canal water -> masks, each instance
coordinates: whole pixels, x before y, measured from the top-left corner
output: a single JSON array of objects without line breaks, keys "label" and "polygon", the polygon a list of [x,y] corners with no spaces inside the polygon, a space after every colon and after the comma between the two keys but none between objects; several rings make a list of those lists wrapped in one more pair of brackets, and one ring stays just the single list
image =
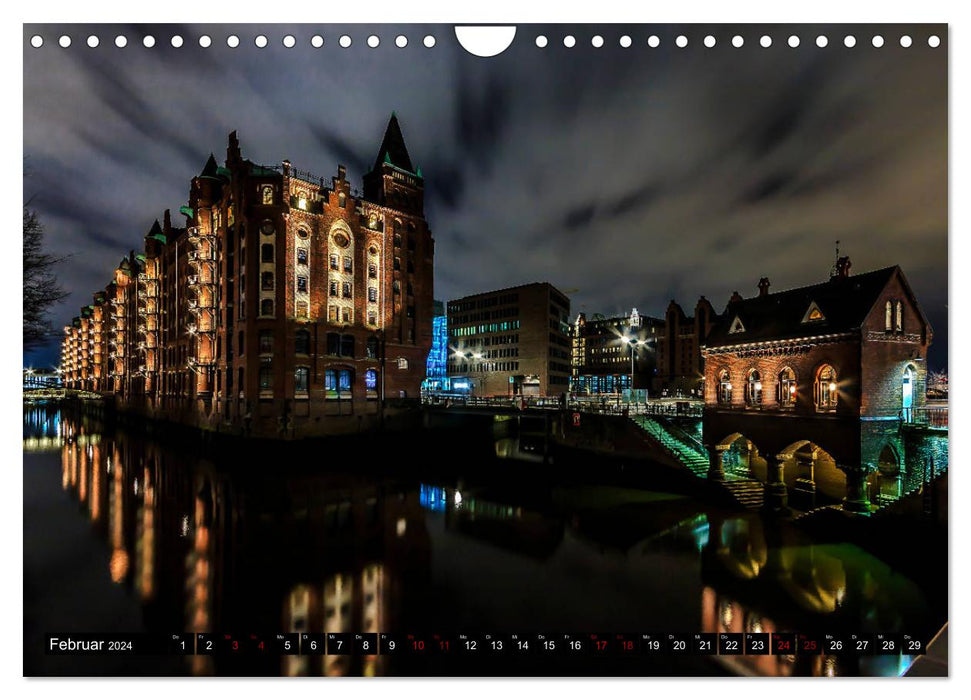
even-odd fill
[{"label": "canal water", "polygon": [[900,675],[913,660],[909,656],[619,657],[495,654],[488,656],[290,656],[242,660],[217,656],[69,657],[43,654],[45,634],[72,632],[229,632],[236,634],[290,632],[382,632],[454,635],[568,633],[804,632],[809,634],[908,633],[927,639],[946,621],[946,598],[932,593],[889,563],[848,542],[813,539],[792,524],[764,520],[757,514],[722,511],[678,493],[635,489],[595,478],[564,478],[534,462],[498,458],[516,451],[503,444],[485,454],[479,442],[423,434],[288,447],[202,448],[176,433],[148,438],[49,407],[33,407],[24,413],[24,671],[26,675],[737,675]]}]

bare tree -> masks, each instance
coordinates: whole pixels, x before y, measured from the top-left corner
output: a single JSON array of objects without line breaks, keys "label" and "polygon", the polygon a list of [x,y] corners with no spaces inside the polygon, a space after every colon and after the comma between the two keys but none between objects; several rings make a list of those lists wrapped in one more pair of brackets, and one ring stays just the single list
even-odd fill
[{"label": "bare tree", "polygon": [[29,210],[29,202],[23,207],[23,345],[25,350],[39,346],[50,340],[55,335],[48,315],[51,307],[69,295],[59,286],[54,270],[57,264],[64,260],[44,252],[43,246],[44,228],[35,211]]}]

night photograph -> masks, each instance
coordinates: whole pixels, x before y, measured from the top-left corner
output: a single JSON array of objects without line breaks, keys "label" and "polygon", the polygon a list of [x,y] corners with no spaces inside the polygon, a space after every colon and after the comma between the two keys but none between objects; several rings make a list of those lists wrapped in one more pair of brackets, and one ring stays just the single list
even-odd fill
[{"label": "night photograph", "polygon": [[23,24],[23,675],[27,677],[848,677],[949,677],[948,24],[523,24],[484,31],[442,24]]}]

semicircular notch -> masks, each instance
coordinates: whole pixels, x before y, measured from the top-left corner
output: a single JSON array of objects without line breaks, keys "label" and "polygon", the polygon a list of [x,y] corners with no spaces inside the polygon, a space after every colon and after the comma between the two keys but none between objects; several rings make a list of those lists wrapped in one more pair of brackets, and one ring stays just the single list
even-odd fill
[{"label": "semicircular notch", "polygon": [[498,55],[508,48],[514,39],[516,32],[516,26],[455,26],[455,34],[457,39],[462,47],[471,54],[481,57],[490,57]]}]

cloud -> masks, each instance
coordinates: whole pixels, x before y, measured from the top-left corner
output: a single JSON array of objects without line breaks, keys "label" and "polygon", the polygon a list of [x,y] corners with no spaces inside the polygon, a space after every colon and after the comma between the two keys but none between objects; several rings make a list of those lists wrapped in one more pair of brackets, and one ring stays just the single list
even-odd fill
[{"label": "cloud", "polygon": [[[436,237],[436,297],[442,299],[541,279],[573,289],[575,310],[614,312],[636,306],[644,314],[661,315],[673,296],[687,309],[704,293],[719,310],[734,289],[753,295],[759,276],[768,275],[777,289],[816,282],[828,275],[837,238],[859,271],[901,263],[932,319],[947,319],[947,55],[944,49],[885,47],[879,51],[762,50],[751,36],[743,49],[674,48],[672,30],[660,28],[661,48],[649,50],[639,35],[631,49],[581,49],[587,28],[577,28],[578,48],[566,49],[557,40],[541,51],[529,39],[533,34],[562,35],[562,28],[534,26],[499,57],[484,60],[466,54],[443,27],[408,27],[408,35],[436,34],[434,51],[414,41],[404,50],[387,41],[371,50],[359,39],[347,50],[335,46],[339,33],[388,35],[388,27],[319,28],[274,26],[267,49],[252,48],[252,26],[178,27],[187,44],[177,51],[161,40],[155,49],[26,51],[24,152],[37,164],[38,207],[55,245],[85,252],[85,262],[69,274],[83,298],[104,284],[118,257],[141,244],[146,229],[165,207],[177,209],[210,150],[221,161],[227,132],[238,128],[245,155],[265,164],[292,158],[295,167],[325,174],[343,162],[357,183],[373,161],[390,111],[397,111],[412,160],[421,166],[426,180],[426,213]],[[946,330],[936,321],[932,365],[946,363]],[[309,35],[319,30],[326,37],[323,49],[309,48]],[[297,37],[298,48],[285,50],[278,41],[287,32]],[[224,45],[228,33],[237,33],[245,43],[233,51]],[[215,37],[211,50],[196,47],[202,30]],[[167,37],[170,27],[130,28]]]}]

